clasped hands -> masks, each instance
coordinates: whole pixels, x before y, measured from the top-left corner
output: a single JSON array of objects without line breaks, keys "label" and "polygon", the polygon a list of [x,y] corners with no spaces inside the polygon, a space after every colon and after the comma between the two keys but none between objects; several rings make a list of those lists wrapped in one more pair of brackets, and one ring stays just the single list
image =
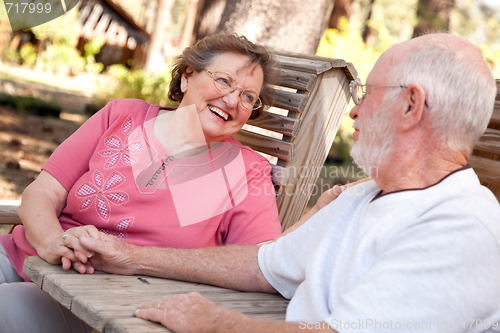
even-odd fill
[{"label": "clasped hands", "polygon": [[94,252],[83,247],[80,242],[80,237],[88,237],[96,239],[101,239],[100,233],[95,226],[89,225],[86,226],[71,228],[67,230],[52,241],[48,247],[45,255],[53,257],[52,261],[57,261],[58,256],[65,271],[72,267],[77,271],[81,273],[87,273],[92,274],[94,270],[89,260],[94,254]]},{"label": "clasped hands", "polygon": [[54,264],[61,263],[64,270],[68,270],[72,267],[78,272],[82,274],[93,274],[96,270],[100,270],[127,275],[133,274],[130,270],[125,267],[132,261],[126,253],[131,251],[125,251],[133,246],[101,232],[94,225],[86,225],[86,226],[71,228],[59,235],[51,241],[44,251],[38,251],[39,255],[48,262]]}]

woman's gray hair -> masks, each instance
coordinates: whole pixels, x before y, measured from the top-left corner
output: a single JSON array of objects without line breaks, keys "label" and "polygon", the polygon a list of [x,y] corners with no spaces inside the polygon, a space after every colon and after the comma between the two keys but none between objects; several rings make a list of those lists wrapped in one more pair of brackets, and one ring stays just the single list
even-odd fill
[{"label": "woman's gray hair", "polygon": [[424,89],[427,103],[429,107],[430,122],[434,138],[441,142],[443,146],[457,151],[470,152],[480,137],[484,132],[492,115],[496,91],[495,79],[485,65],[470,57],[470,49],[458,49],[455,37],[444,34],[426,35],[429,42],[414,48],[402,57],[389,71],[388,76],[394,83],[403,85],[418,84]]},{"label": "woman's gray hair", "polygon": [[181,55],[174,60],[174,64],[172,68],[172,77],[169,88],[169,98],[175,101],[181,101],[184,94],[181,90],[180,84],[182,75],[186,72],[187,67],[191,67],[198,72],[202,71],[210,65],[218,55],[229,52],[233,52],[239,54],[249,57],[252,63],[258,64],[262,68],[264,76],[263,83],[259,96],[264,106],[253,111],[249,119],[255,119],[260,115],[264,108],[272,105],[274,97],[274,90],[270,87],[277,82],[278,76],[278,67],[272,52],[264,46],[252,43],[246,37],[235,34],[220,33],[215,35],[203,38],[197,42],[192,46],[186,48]]}]

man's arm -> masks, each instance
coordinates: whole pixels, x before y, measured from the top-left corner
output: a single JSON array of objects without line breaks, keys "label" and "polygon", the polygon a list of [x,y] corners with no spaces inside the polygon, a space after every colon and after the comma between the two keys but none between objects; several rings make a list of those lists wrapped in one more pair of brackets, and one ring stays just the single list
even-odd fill
[{"label": "man's arm", "polygon": [[137,317],[158,322],[175,332],[193,332],[200,333],[207,332],[228,333],[239,332],[244,333],[263,332],[261,333],[282,332],[292,333],[295,332],[301,332],[305,329],[313,330],[319,332],[337,332],[323,322],[314,324],[305,322],[301,323],[287,323],[283,321],[277,321],[261,320],[253,318],[233,310],[215,305],[197,293],[192,293],[188,294],[171,294],[157,300],[142,303],[135,313]]},{"label": "man's arm", "polygon": [[224,246],[195,249],[180,249],[156,247],[136,246],[119,240],[111,236],[101,234],[101,239],[97,240],[86,236],[80,238],[80,242],[86,249],[96,252],[90,260],[92,265],[95,269],[118,274],[129,275],[139,274],[207,284],[245,291],[276,293],[276,291],[267,281],[259,268],[257,255],[259,246],[255,245],[245,246]]}]

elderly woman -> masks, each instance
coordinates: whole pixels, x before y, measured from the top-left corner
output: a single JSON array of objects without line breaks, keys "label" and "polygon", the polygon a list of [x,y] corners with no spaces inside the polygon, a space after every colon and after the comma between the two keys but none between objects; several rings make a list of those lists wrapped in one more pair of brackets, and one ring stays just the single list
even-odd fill
[{"label": "elderly woman", "polygon": [[[13,283],[27,278],[21,271],[26,256],[37,255],[54,264],[62,263],[64,269],[72,267],[81,273],[93,273],[94,269],[87,259],[93,255],[80,246],[79,239],[82,235],[98,238],[100,232],[111,234],[135,245],[192,248],[230,244],[256,244],[274,239],[281,233],[268,161],[231,137],[251,118],[257,117],[270,99],[270,84],[274,81],[275,65],[268,50],[236,35],[220,34],[205,38],[183,52],[173,67],[169,96],[180,103],[177,109],[160,107],[138,100],[113,100],[84,124],[53,153],[37,179],[25,190],[19,212],[24,226],[17,226],[11,235],[0,236],[0,297],[8,309],[0,308],[0,321],[12,325],[7,331],[38,331],[65,332],[89,331],[89,327],[79,321],[31,283]],[[18,305],[19,318],[7,319],[13,313]],[[29,313],[33,320],[21,320]]]}]

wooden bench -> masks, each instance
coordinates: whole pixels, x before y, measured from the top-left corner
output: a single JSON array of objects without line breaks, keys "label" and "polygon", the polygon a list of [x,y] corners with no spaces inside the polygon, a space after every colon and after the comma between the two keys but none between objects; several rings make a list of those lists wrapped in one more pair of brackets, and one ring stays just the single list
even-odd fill
[{"label": "wooden bench", "polygon": [[474,148],[473,153],[469,159],[469,163],[473,168],[478,176],[482,184],[491,190],[495,195],[498,201],[500,202],[500,79],[496,79],[497,89],[497,93],[495,101],[494,111],[487,129]]},{"label": "wooden bench", "polygon": [[17,200],[0,200],[0,226],[4,225],[9,226],[8,232],[11,233],[16,224],[22,224],[17,214],[17,208],[21,202]]},{"label": "wooden bench", "polygon": [[[275,87],[276,93],[275,103],[269,112],[264,112],[262,116],[255,120],[251,120],[235,137],[243,144],[265,154],[272,162],[272,179],[277,191],[277,203],[283,231],[297,221],[302,215],[334,139],[343,115],[346,111],[350,99],[349,82],[357,77],[357,73],[353,66],[343,60],[298,54],[278,52],[276,57],[280,67],[281,76],[279,84]],[[16,211],[18,202],[7,202],[3,204],[0,200],[0,224],[20,224]]]},{"label": "wooden bench", "polygon": [[243,144],[270,156],[272,167],[272,178],[277,190],[277,202],[282,229],[285,230],[299,220],[308,202],[332,144],[343,116],[350,100],[349,82],[357,77],[357,73],[352,64],[343,60],[285,52],[276,52],[276,57],[280,66],[281,80],[275,90],[276,94],[274,107],[256,120],[250,120],[235,137]]}]

